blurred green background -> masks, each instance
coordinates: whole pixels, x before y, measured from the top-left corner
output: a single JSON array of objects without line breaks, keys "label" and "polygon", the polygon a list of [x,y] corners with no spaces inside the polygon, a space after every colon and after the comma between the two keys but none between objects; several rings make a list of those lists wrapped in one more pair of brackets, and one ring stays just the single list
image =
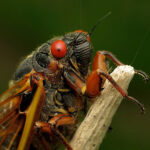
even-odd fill
[{"label": "blurred green background", "polygon": [[[9,81],[19,62],[35,48],[55,35],[62,35],[67,32],[73,31],[79,29],[89,31],[99,18],[106,14],[109,10],[113,13],[98,26],[92,37],[92,43],[94,47],[93,55],[97,50],[104,49],[112,52],[123,62],[127,64],[132,64],[137,69],[143,70],[149,74],[150,70],[150,0],[107,0],[103,1],[99,0],[21,0],[8,0],[10,1],[1,0],[0,7],[0,65],[1,71],[0,78],[0,93],[7,89]],[[129,94],[135,97],[143,103],[146,109],[146,115],[141,115],[137,106],[127,100],[123,100],[123,101],[113,120],[112,124],[113,130],[107,133],[100,150],[150,150],[150,82],[146,85],[141,78],[137,76],[135,76],[128,90]]]}]

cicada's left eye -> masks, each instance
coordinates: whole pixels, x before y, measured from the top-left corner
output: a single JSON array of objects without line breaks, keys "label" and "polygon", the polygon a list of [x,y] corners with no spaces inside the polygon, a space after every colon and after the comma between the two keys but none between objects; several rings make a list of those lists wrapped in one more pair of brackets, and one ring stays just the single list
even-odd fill
[{"label": "cicada's left eye", "polygon": [[57,58],[61,58],[65,56],[67,51],[67,47],[64,41],[60,40],[56,40],[58,41],[54,41],[51,46],[51,52],[53,56]]}]

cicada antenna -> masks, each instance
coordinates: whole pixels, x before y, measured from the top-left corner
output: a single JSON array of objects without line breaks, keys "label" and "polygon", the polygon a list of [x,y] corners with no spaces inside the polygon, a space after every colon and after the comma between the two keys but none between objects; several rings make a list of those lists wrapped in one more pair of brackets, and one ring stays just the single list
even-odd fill
[{"label": "cicada antenna", "polygon": [[91,36],[98,25],[105,19],[110,15],[111,15],[111,11],[110,10],[107,14],[100,18],[97,22],[91,29],[89,33],[90,37]]}]

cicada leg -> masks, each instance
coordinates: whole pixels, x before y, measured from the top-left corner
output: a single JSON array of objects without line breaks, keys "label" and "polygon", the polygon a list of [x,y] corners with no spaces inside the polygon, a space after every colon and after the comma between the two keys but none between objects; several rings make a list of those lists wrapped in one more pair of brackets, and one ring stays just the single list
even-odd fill
[{"label": "cicada leg", "polygon": [[[92,72],[89,76],[86,83],[87,88],[86,91],[88,96],[93,97],[94,97],[100,94],[100,90],[103,86],[104,83],[106,79],[110,81],[113,86],[118,90],[123,97],[133,101],[134,102],[139,106],[142,111],[143,112],[144,112],[144,108],[140,102],[134,98],[130,96],[127,95],[127,94],[115,81],[107,72],[106,64],[105,62],[105,58],[106,52],[105,55],[99,51],[99,52],[96,53],[96,55],[94,59],[93,65]],[[107,52],[108,57],[109,55],[111,59],[112,58],[117,65],[121,65],[122,63],[114,57],[108,53]]]},{"label": "cicada leg", "polygon": [[[116,58],[111,52],[107,51],[101,51],[100,53],[104,55],[113,61],[117,66],[122,65],[124,65],[121,61]],[[149,76],[144,72],[141,70],[135,70],[137,69],[134,70],[136,74],[138,74],[143,77],[144,80],[147,81],[149,80]]]},{"label": "cicada leg", "polygon": [[75,121],[73,117],[71,115],[67,114],[60,114],[56,116],[51,119],[50,119],[48,123],[44,122],[36,122],[35,127],[35,128],[39,129],[39,132],[42,133],[44,132],[50,134],[52,136],[54,136],[63,143],[68,150],[72,150],[71,146],[69,144],[66,139],[60,132],[58,129],[59,126],[74,124],[74,120]]}]

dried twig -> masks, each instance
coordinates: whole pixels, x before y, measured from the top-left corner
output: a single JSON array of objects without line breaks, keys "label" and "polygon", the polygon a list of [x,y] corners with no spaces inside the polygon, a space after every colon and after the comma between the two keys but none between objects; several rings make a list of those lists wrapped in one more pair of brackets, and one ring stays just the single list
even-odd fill
[{"label": "dried twig", "polygon": [[[106,81],[103,92],[102,92],[101,96],[96,98],[94,103],[89,110],[87,115],[77,130],[70,144],[73,148],[73,150],[97,150],[99,147],[105,135],[108,128],[109,127],[113,117],[120,104],[123,97],[120,94],[109,82],[110,81]],[[135,72],[134,71],[133,67],[129,66],[120,66],[115,69],[111,75],[120,86],[126,91],[129,85],[129,84],[133,77]]]}]

